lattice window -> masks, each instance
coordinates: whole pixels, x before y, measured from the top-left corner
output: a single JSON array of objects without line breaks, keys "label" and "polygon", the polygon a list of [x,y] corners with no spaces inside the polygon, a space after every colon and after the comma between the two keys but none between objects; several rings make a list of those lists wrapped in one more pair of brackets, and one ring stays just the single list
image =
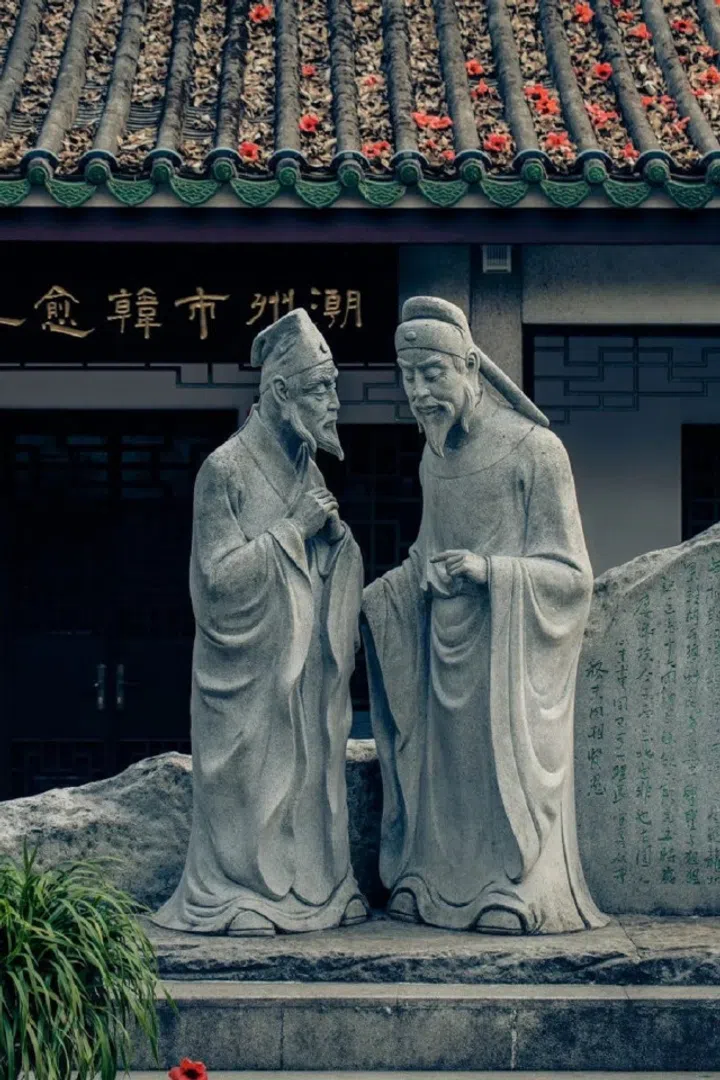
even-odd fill
[{"label": "lattice window", "polygon": [[10,745],[11,773],[11,798],[35,795],[56,787],[65,787],[79,785],[103,778],[108,775],[107,747],[104,741],[100,740],[13,740]]},{"label": "lattice window", "polygon": [[716,335],[684,337],[619,334],[567,335],[535,335],[532,348],[534,400],[555,425],[569,423],[572,414],[587,411],[638,411],[642,398],[705,398],[720,381],[720,341]]}]

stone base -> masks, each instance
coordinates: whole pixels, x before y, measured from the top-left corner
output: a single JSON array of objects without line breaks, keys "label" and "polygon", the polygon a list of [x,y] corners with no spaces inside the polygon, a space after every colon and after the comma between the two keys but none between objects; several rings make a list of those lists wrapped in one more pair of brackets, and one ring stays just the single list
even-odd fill
[{"label": "stone base", "polygon": [[[720,1061],[720,987],[529,986],[396,983],[252,983],[212,981],[166,983],[179,1008],[176,1014],[166,1005],[160,1005],[162,1064],[167,1068],[186,1055],[205,1062],[211,1076],[219,1069],[322,1070],[499,1070],[567,1071],[584,1070],[711,1070]],[[150,1068],[154,1065],[146,1049],[139,1047],[133,1067]]]},{"label": "stone base", "polygon": [[145,927],[157,950],[161,975],[167,979],[373,983],[552,984],[720,986],[720,918],[654,918],[624,915],[602,929],[565,935],[509,936],[481,935],[406,925],[379,915],[367,923],[334,931],[240,939],[182,933],[161,929],[145,921]]}]

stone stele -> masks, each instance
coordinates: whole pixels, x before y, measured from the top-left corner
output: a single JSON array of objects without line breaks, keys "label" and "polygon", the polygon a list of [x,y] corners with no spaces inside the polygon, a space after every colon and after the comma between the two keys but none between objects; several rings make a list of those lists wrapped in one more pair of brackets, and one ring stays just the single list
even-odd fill
[{"label": "stone stele", "polygon": [[598,577],[580,665],[576,706],[576,781],[579,836],[589,885],[603,909],[613,912],[720,914],[720,524],[676,547],[645,554]]}]

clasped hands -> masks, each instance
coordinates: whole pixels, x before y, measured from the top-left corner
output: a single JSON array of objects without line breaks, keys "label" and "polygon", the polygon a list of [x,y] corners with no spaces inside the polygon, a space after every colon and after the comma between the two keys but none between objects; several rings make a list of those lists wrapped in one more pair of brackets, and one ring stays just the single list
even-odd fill
[{"label": "clasped hands", "polygon": [[319,487],[308,490],[301,496],[289,516],[305,540],[312,538],[326,526],[324,537],[330,544],[340,540],[345,532],[345,527],[340,519],[338,502],[334,495],[325,487]]},{"label": "clasped hands", "polygon": [[474,591],[474,587],[485,585],[488,581],[488,563],[485,556],[476,554],[464,549],[449,549],[429,557],[429,562],[435,565],[440,583],[458,593],[466,591]]}]

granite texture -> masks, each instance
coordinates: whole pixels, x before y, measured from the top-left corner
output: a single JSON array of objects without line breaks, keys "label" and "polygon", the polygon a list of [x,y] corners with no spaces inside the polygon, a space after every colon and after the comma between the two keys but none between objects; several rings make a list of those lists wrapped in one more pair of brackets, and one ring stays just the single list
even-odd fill
[{"label": "granite texture", "polygon": [[436,297],[419,296],[405,301],[394,342],[408,405],[427,441],[419,466],[424,505],[419,532],[405,560],[366,587],[362,597],[372,720],[384,786],[379,875],[392,892],[387,911],[394,917],[456,930],[552,934],[602,926],[606,919],[596,907],[585,884],[577,846],[573,780],[573,709],[576,671],[594,586],[567,453],[543,414],[473,341],[465,314],[458,306]]},{"label": "granite texture", "polygon": [[[64,859],[97,857],[116,860],[108,865],[109,876],[152,910],[167,900],[177,886],[182,871],[189,838],[192,810],[192,758],[188,755],[169,753],[141,761],[114,777],[78,787],[53,790],[39,795],[0,803],[0,853],[19,858],[24,841],[39,848],[38,865],[51,866]],[[381,797],[378,764],[372,741],[350,740],[347,748],[346,773],[349,806],[351,855],[361,890],[378,905],[385,895],[377,873]]]},{"label": "granite texture", "polygon": [[[717,987],[499,986],[392,984],[380,985],[170,982],[165,985],[178,1005],[177,1013],[161,1004],[161,1057],[166,1068],[191,1048],[194,1058],[204,1061],[212,1074],[221,1069],[305,1070],[315,1075],[326,1070],[429,1070],[435,1076],[451,1070],[524,1070],[566,1075],[574,1070],[660,1070],[665,1077],[672,1070],[715,1070],[720,1050],[720,991]],[[133,1067],[148,1068],[153,1063],[146,1048],[139,1039]]]},{"label": "granite texture", "polygon": [[567,935],[528,935],[510,938],[505,935],[458,934],[425,926],[409,926],[377,914],[369,923],[332,933],[279,937],[267,940],[241,940],[176,933],[147,925],[148,932],[157,950],[161,974],[167,979],[211,979],[271,982],[298,982],[487,984],[660,985],[665,986],[720,985],[720,919],[648,919],[638,916],[622,917],[599,929]]},{"label": "granite texture", "polygon": [[576,704],[576,785],[579,836],[588,882],[597,901],[609,912],[720,914],[720,566],[720,526],[715,526],[684,544],[641,556],[598,577],[581,659]]}]

